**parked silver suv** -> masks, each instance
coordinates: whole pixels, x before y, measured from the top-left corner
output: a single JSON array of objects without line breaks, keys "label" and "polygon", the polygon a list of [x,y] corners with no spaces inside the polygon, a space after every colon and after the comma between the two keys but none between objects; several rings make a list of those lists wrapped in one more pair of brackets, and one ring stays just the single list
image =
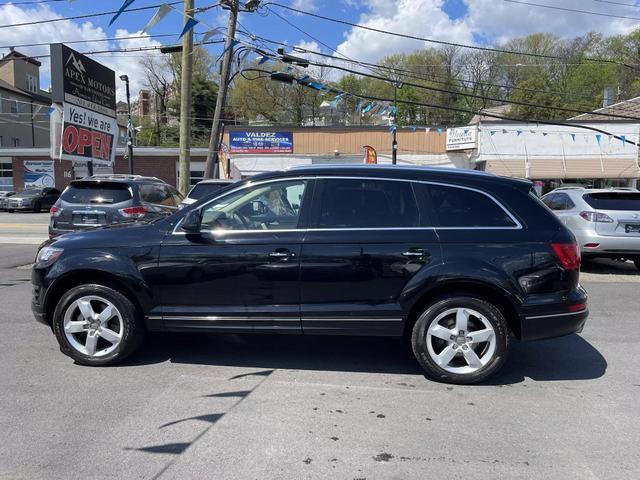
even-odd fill
[{"label": "parked silver suv", "polygon": [[581,248],[583,256],[613,258],[633,261],[640,270],[640,190],[620,188],[614,189],[592,189],[577,187],[561,187],[543,196],[542,200],[575,235]]}]

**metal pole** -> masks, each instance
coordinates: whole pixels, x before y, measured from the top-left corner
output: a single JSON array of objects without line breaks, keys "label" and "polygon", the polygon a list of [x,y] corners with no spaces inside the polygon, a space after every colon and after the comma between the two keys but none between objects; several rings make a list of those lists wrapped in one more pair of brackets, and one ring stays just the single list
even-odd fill
[{"label": "metal pole", "polygon": [[221,123],[227,91],[231,63],[233,52],[233,43],[235,39],[235,35],[238,12],[238,0],[231,1],[227,33],[225,44],[225,52],[222,65],[219,89],[218,90],[215,110],[213,118],[210,139],[207,156],[204,178],[212,178],[218,174],[218,151],[220,147],[220,137]]},{"label": "metal pole", "polygon": [[[180,192],[186,195],[190,187],[190,148],[191,122],[192,84],[192,70],[193,28],[183,36],[182,44],[181,83],[180,128],[179,167],[179,188]],[[194,0],[184,0],[184,19],[185,23],[194,13]]]},{"label": "metal pole", "polygon": [[128,145],[127,143],[128,151],[128,165],[129,173],[133,176],[134,170],[133,147],[133,130],[131,113],[130,92],[130,86],[128,77],[127,76],[125,81],[126,87],[126,96],[128,111]]},{"label": "metal pole", "polygon": [[394,114],[393,116],[394,122],[392,146],[392,164],[395,165],[397,164],[397,105],[397,83],[394,83]]}]

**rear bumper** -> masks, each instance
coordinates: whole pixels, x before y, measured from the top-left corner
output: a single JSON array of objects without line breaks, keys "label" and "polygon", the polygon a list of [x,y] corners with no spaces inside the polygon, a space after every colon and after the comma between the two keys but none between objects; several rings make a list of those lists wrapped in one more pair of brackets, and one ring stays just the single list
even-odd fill
[{"label": "rear bumper", "polygon": [[[627,236],[611,236],[599,235],[591,231],[576,231],[575,234],[580,246],[582,254],[586,256],[590,255],[595,256],[602,254],[623,254],[640,255],[640,236],[633,237]],[[594,248],[586,248],[585,244],[599,244]]]},{"label": "rear bumper", "polygon": [[[588,297],[583,287],[580,286],[568,293],[545,295],[538,295],[525,304],[521,316],[521,340],[528,341],[557,337],[582,332],[589,312],[586,306]],[[577,311],[571,311],[577,308]]]}]

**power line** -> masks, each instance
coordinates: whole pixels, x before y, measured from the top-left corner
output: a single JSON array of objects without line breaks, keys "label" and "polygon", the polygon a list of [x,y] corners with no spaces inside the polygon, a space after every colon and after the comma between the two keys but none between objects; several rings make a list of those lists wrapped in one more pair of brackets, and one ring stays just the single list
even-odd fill
[{"label": "power line", "polygon": [[[274,2],[263,4],[263,8],[271,4],[300,14],[309,16],[332,22],[366,30],[393,36],[437,44],[497,53],[527,56],[537,58],[543,58],[561,60],[566,60],[562,57],[556,55],[526,52],[488,47],[484,47],[440,40],[433,39],[384,30],[335,18],[306,11],[286,5],[281,4]],[[581,60],[596,62],[623,65],[633,69],[633,66],[628,64],[607,59],[591,58],[586,57]]]},{"label": "power line", "polygon": [[[117,37],[98,39],[76,40],[62,40],[60,43],[70,44],[87,43],[94,43],[114,41],[129,40],[156,38],[176,37],[179,33],[173,34],[140,35],[124,37]],[[53,43],[59,43],[54,41],[50,41],[48,42],[30,43],[0,46],[0,49],[15,48],[37,47],[40,46],[48,46]]]},{"label": "power line", "polygon": [[8,2],[0,4],[0,7],[7,5],[21,5],[40,4],[58,2],[65,1],[67,0],[26,0],[28,1]]},{"label": "power line", "polygon": [[[584,114],[590,114],[594,111],[588,111],[561,107],[542,105],[528,102],[524,102],[513,100],[502,99],[481,95],[433,87],[407,82],[403,82],[405,86],[444,93],[489,101],[493,101],[534,108],[543,109],[547,109],[569,113]],[[337,69],[358,75],[393,83],[395,80],[376,75],[365,73],[339,66],[309,62],[311,65],[324,66]],[[618,114],[617,115],[609,114],[598,114],[614,118],[622,118],[632,120],[640,120],[640,118],[636,117]]]},{"label": "power line", "polygon": [[[375,73],[380,73],[375,70],[385,70],[390,71],[395,74],[403,74],[403,78],[410,78],[445,85],[450,85],[449,81],[436,80],[437,78],[449,80],[449,77],[430,73],[429,76],[421,75],[414,71],[386,65],[378,64],[351,59],[347,59],[297,46],[293,47],[294,52],[295,51],[316,55],[322,57],[354,64],[360,66],[364,66]],[[589,101],[593,101],[593,96],[567,94],[553,90],[545,90],[506,85],[458,78],[450,78],[453,80],[462,83],[466,89],[466,84],[482,86],[493,87],[508,90],[514,90],[523,91],[529,93],[541,93],[558,95],[566,99],[577,98]],[[288,44],[245,32],[240,32],[253,38],[261,40],[278,45],[289,47],[291,46]]]},{"label": "power line", "polygon": [[631,4],[613,1],[611,0],[591,0],[595,2],[602,3],[616,5],[630,7],[640,7],[640,5],[636,4]]},{"label": "power line", "polygon": [[519,0],[502,0],[505,2],[530,6],[532,6],[549,9],[576,13],[593,15],[605,17],[614,18],[633,20],[640,20],[640,17],[634,17],[590,11],[575,9],[564,7],[527,2]]},{"label": "power line", "polygon": [[[10,24],[0,25],[0,29],[18,27],[50,23],[73,20],[77,20],[110,15],[115,15],[119,10],[114,11],[102,12],[96,13],[57,18]],[[148,6],[132,8],[125,10],[125,13],[155,9],[164,4],[156,4]],[[181,1],[175,1],[166,4],[170,6],[184,3]]]}]

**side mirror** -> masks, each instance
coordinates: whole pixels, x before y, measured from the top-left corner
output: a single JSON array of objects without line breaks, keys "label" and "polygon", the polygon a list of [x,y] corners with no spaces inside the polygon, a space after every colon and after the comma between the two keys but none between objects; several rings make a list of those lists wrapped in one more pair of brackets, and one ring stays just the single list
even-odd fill
[{"label": "side mirror", "polygon": [[185,232],[190,233],[200,233],[201,219],[199,210],[195,209],[188,212],[181,223],[181,227]]}]

